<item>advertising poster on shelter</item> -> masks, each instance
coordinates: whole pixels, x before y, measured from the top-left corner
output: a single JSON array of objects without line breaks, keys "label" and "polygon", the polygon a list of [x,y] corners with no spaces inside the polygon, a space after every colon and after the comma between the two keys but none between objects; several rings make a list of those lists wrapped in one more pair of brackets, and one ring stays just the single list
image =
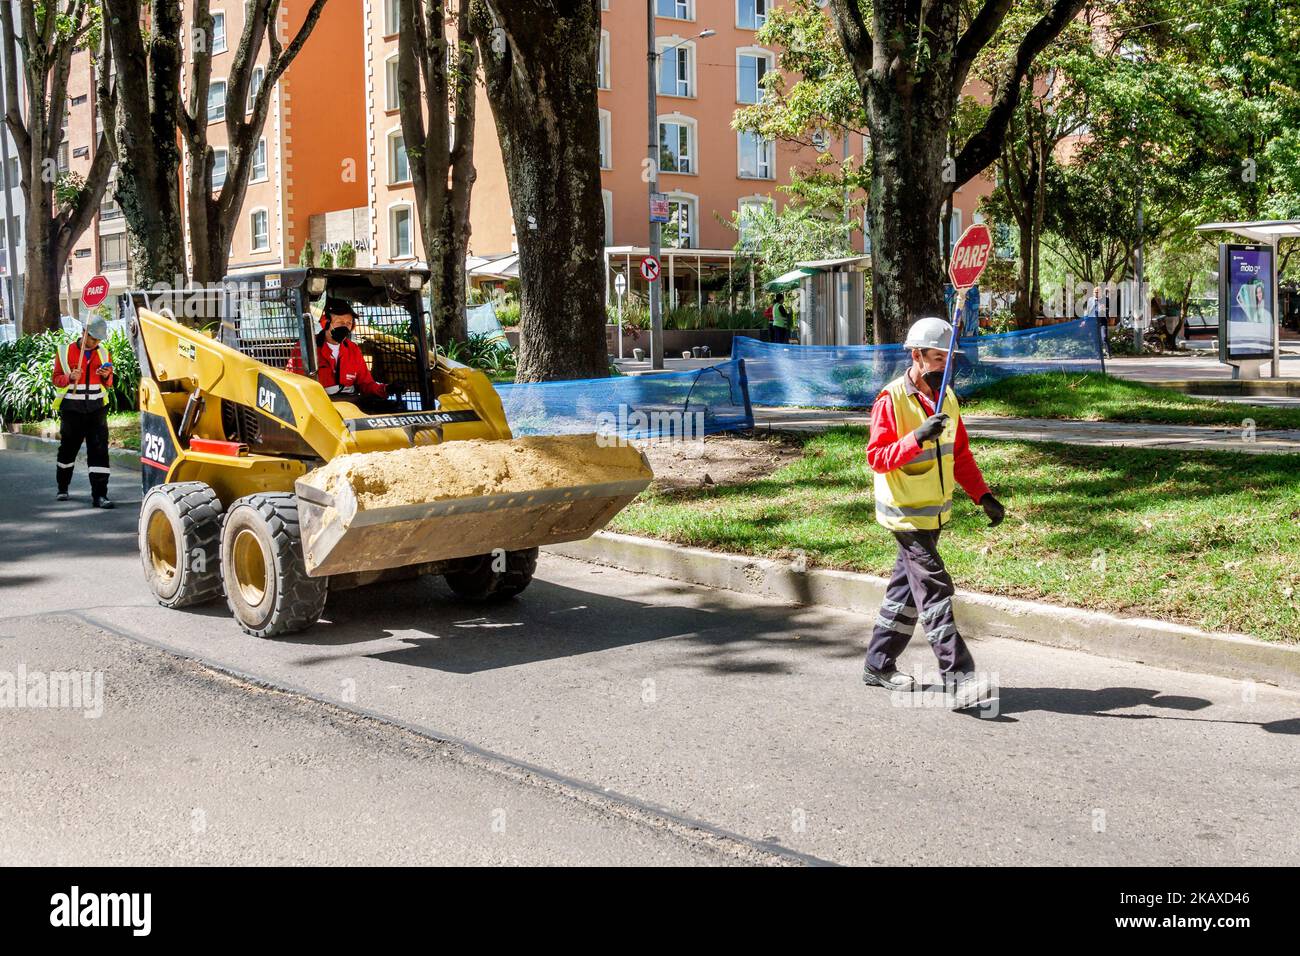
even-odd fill
[{"label": "advertising poster on shelter", "polygon": [[1273,249],[1268,246],[1251,246],[1222,244],[1220,248],[1220,283],[1221,359],[1272,356],[1273,328],[1275,313],[1273,268]]}]

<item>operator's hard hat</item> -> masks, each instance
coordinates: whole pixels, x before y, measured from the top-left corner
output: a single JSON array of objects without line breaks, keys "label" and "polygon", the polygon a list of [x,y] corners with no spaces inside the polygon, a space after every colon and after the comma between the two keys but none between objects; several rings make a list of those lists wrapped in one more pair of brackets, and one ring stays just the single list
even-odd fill
[{"label": "operator's hard hat", "polygon": [[85,332],[95,339],[102,341],[108,337],[108,326],[106,320],[99,316],[94,316],[86,321],[84,326]]},{"label": "operator's hard hat", "polygon": [[[935,317],[924,317],[913,323],[909,329],[903,347],[921,349],[935,349],[948,352],[952,346],[952,326],[943,319]],[[960,353],[961,349],[957,347],[956,352]]]}]

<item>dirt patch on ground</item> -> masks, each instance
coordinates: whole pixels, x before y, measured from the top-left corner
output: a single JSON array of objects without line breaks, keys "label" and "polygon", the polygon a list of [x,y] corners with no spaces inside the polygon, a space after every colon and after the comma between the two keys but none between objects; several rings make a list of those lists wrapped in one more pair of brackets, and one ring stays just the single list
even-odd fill
[{"label": "dirt patch on ground", "polygon": [[801,456],[802,439],[778,433],[759,437],[741,437],[725,435],[708,436],[701,442],[660,441],[636,443],[645,453],[655,474],[654,488],[662,490],[689,488],[710,484],[734,484],[755,480],[768,475]]}]

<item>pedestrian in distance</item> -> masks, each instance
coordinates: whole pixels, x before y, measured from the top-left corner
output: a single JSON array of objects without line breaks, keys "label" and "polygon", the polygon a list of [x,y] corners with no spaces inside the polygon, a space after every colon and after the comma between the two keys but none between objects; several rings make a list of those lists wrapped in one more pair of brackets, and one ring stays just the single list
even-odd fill
[{"label": "pedestrian in distance", "polygon": [[972,454],[955,393],[950,386],[941,400],[937,398],[953,336],[951,324],[939,318],[922,318],[912,325],[903,344],[910,349],[911,363],[903,374],[884,387],[873,404],[866,458],[874,474],[876,521],[894,534],[898,556],[871,637],[864,667],[864,683],[894,690],[911,690],[915,679],[896,670],[896,661],[911,639],[918,621],[938,660],[941,678],[952,694],[954,710],[975,706],[989,699],[989,683],[976,674],[974,659],[957,629],[953,609],[954,585],[938,549],[940,534],[950,517],[954,484],[959,484],[983,509],[994,527],[1004,519],[1004,508],[989,489]]},{"label": "pedestrian in distance", "polygon": [[768,309],[771,324],[770,339],[773,343],[782,344],[788,344],[793,320],[792,312],[784,303],[784,292],[779,292],[775,295],[772,306]]},{"label": "pedestrian in distance", "polygon": [[54,409],[60,420],[60,442],[56,461],[57,500],[67,501],[76,458],[84,442],[86,449],[93,508],[111,509],[114,505],[108,494],[109,475],[109,438],[107,420],[107,394],[113,385],[113,361],[108,349],[101,344],[108,334],[106,320],[94,316],[85,325],[83,333],[77,341],[64,343],[56,354],[52,375],[56,394]]}]

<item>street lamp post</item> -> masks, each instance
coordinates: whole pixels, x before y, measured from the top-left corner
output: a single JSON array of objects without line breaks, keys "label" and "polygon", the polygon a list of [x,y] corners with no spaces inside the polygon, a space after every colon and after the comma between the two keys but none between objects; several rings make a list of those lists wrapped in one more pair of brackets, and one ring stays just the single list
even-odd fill
[{"label": "street lamp post", "polygon": [[[648,204],[653,201],[658,190],[658,178],[660,159],[660,147],[657,114],[657,71],[661,53],[656,49],[655,0],[647,0],[648,122]],[[664,370],[662,303],[659,279],[647,280],[651,323],[651,370]],[[656,221],[649,221],[649,255],[658,261],[661,254],[661,224]],[[663,52],[668,53],[690,40],[712,37],[717,32],[712,29],[706,29],[698,34],[667,47]],[[649,204],[646,211],[649,217]]]}]

